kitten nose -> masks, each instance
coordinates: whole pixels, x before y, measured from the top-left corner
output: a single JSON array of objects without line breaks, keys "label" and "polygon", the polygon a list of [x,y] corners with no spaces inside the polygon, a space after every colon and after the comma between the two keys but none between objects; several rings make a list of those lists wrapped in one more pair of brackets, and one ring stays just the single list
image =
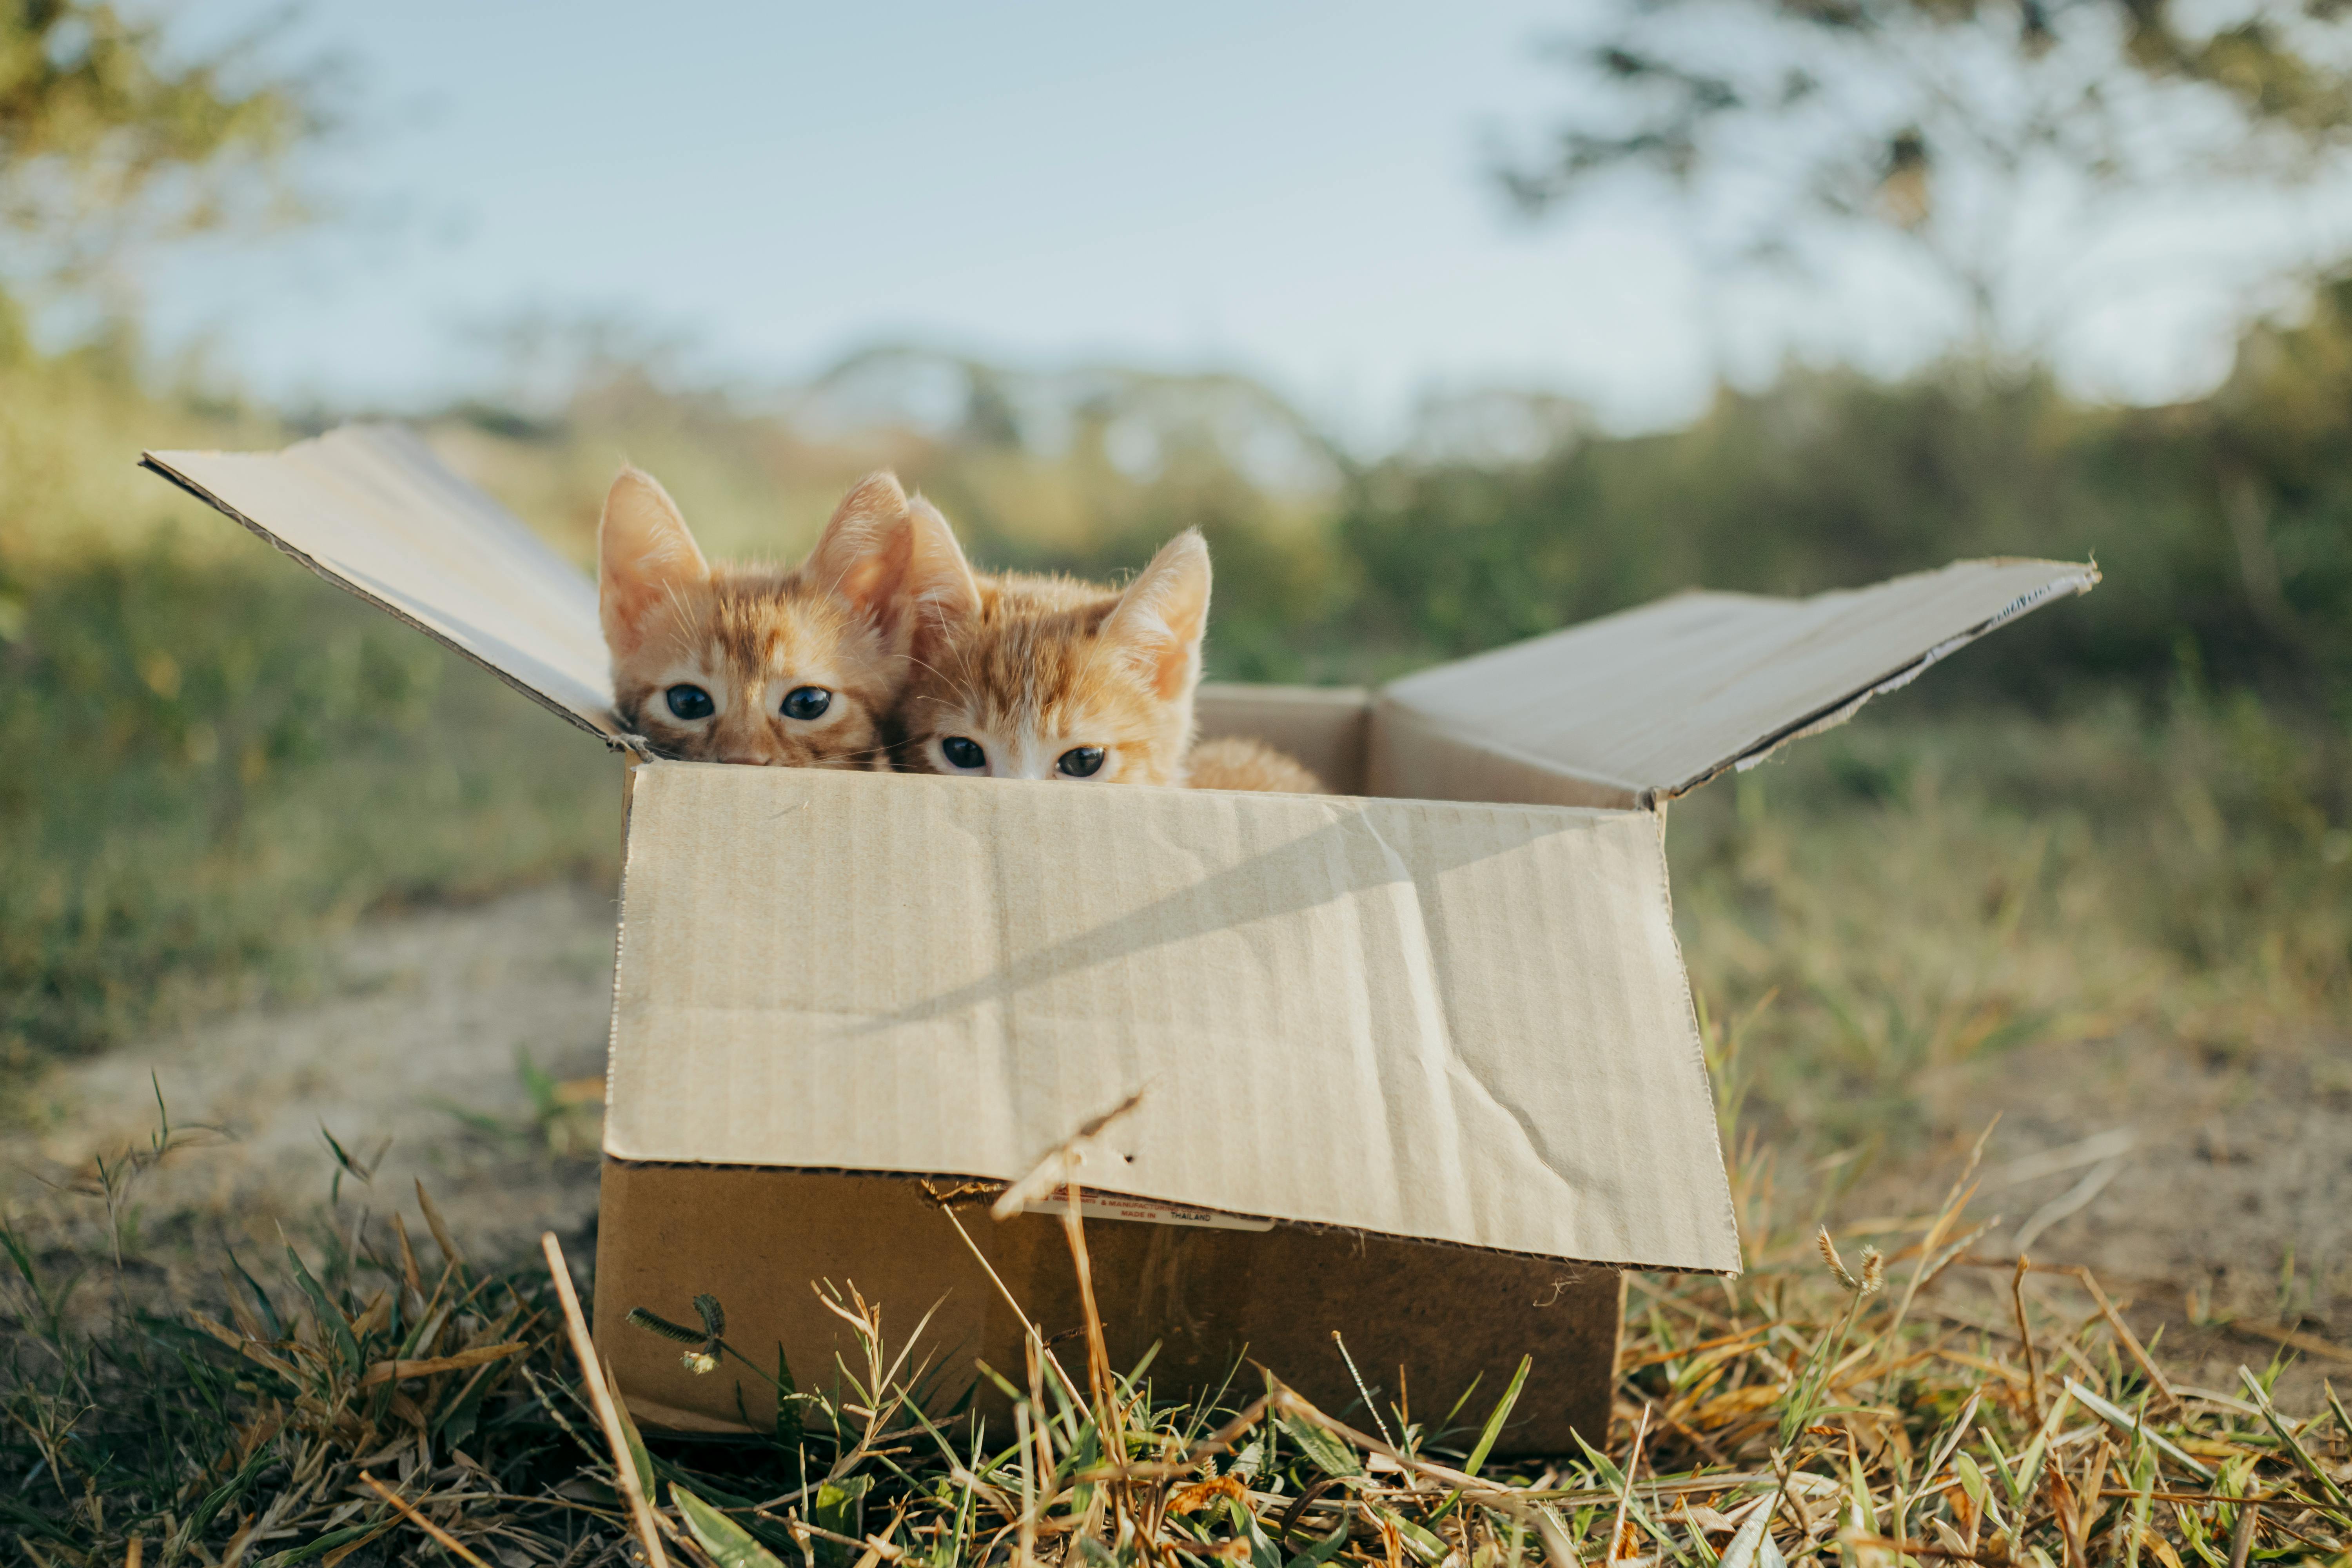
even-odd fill
[{"label": "kitten nose", "polygon": [[748,752],[730,752],[720,755],[719,761],[725,764],[746,765],[763,765],[768,759],[759,754]]}]

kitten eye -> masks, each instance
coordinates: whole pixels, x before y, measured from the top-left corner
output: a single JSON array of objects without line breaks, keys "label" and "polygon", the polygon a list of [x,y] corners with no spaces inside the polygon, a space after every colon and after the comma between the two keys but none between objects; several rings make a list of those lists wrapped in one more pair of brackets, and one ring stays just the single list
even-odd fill
[{"label": "kitten eye", "polygon": [[985,765],[987,758],[982,747],[969,739],[961,736],[945,738],[941,743],[941,750],[948,762],[956,768],[966,770],[976,770]]},{"label": "kitten eye", "polygon": [[1057,770],[1067,777],[1081,778],[1092,776],[1102,768],[1106,754],[1104,748],[1093,746],[1072,748],[1061,755],[1057,762]]},{"label": "kitten eye", "polygon": [[699,687],[689,684],[681,684],[669,687],[665,694],[667,705],[674,716],[684,721],[698,721],[710,717],[715,710],[715,704],[708,692]]},{"label": "kitten eye", "polygon": [[782,710],[784,716],[796,720],[810,721],[819,718],[827,711],[833,694],[827,689],[812,686],[804,686],[790,691],[782,700]]}]

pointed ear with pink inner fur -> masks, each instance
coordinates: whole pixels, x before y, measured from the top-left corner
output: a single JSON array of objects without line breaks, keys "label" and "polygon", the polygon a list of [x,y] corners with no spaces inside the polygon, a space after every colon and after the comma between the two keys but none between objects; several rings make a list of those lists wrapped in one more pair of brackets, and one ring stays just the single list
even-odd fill
[{"label": "pointed ear with pink inner fur", "polygon": [[877,625],[890,629],[898,619],[898,604],[903,596],[910,549],[908,501],[895,474],[879,470],[858,482],[839,503],[803,568],[815,582],[834,591]]},{"label": "pointed ear with pink inner fur", "polygon": [[979,586],[948,521],[930,501],[918,495],[909,501],[909,558],[904,596],[912,648],[919,658],[929,658],[926,650],[980,612]]},{"label": "pointed ear with pink inner fur", "polygon": [[1167,543],[1128,587],[1103,625],[1100,636],[1121,647],[1157,696],[1171,700],[1185,697],[1198,681],[1211,587],[1211,567],[1206,543],[1197,530],[1188,530]]},{"label": "pointed ear with pink inner fur", "polygon": [[699,585],[709,579],[709,570],[677,505],[655,479],[634,467],[625,466],[611,486],[603,510],[598,535],[600,617],[608,647],[616,657],[627,658],[641,647],[649,613],[676,590]]},{"label": "pointed ear with pink inner fur", "polygon": [[806,571],[848,601],[905,651],[978,609],[978,587],[950,527],[936,507],[919,497],[908,499],[894,475],[881,471],[860,482],[843,500],[809,558]]}]

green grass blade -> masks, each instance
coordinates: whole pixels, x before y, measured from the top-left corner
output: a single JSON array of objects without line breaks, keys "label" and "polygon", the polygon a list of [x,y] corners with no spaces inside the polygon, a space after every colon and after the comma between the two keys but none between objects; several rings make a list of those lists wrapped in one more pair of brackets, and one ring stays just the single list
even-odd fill
[{"label": "green grass blade", "polygon": [[1464,1473],[1475,1477],[1490,1453],[1523,1388],[1532,1365],[1532,1355],[1524,1355],[1511,1381],[1485,1424],[1478,1440],[1462,1467]]},{"label": "green grass blade", "polygon": [[649,1500],[655,1497],[656,1476],[653,1461],[640,1432],[619,1388],[613,1379],[608,1366],[606,1370],[606,1381],[613,1403],[644,1498]]},{"label": "green grass blade", "polygon": [[1349,1541],[1351,1534],[1350,1522],[1343,1512],[1341,1519],[1331,1533],[1289,1561],[1288,1568],[1318,1568],[1331,1560]]},{"label": "green grass blade", "polygon": [[803,1422],[800,1398],[783,1346],[780,1341],[777,1345],[776,1375],[777,1407],[774,1426],[774,1438],[779,1447],[787,1450],[799,1448],[803,1439]]},{"label": "green grass blade", "polygon": [[1353,1450],[1312,1422],[1282,1417],[1278,1424],[1298,1446],[1312,1464],[1325,1474],[1343,1478],[1358,1476],[1363,1473],[1360,1462]]},{"label": "green grass blade", "polygon": [[287,1244],[285,1252],[299,1286],[311,1303],[321,1324],[329,1332],[352,1374],[356,1375],[364,1371],[364,1357],[346,1317],[310,1270],[291,1245]]},{"label": "green grass blade", "polygon": [[2314,1460],[2289,1424],[2280,1417],[2273,1406],[2267,1390],[2246,1367],[2241,1366],[2239,1374],[2251,1397],[2270,1427],[2308,1476],[2317,1482],[2333,1506],[2333,1517],[2339,1526],[2352,1523],[2352,1500],[2326,1469]]},{"label": "green grass blade", "polygon": [[721,1568],[784,1568],[783,1563],[738,1524],[710,1506],[692,1491],[673,1482],[670,1488],[671,1498],[699,1545]]}]

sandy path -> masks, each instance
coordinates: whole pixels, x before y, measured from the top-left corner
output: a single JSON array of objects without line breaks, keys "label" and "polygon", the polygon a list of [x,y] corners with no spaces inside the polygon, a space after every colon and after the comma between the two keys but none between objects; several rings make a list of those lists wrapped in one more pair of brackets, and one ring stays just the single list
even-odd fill
[{"label": "sandy path", "polygon": [[540,1126],[520,1063],[522,1055],[558,1081],[601,1076],[611,987],[613,916],[610,899],[569,887],[530,890],[469,909],[413,914],[366,923],[340,945],[337,994],[313,1005],[251,1011],[67,1066],[40,1085],[26,1131],[0,1139],[5,1197],[12,1206],[53,1201],[41,1183],[90,1171],[92,1159],[145,1144],[157,1125],[156,1085],[176,1127],[210,1127],[140,1179],[133,1196],[152,1222],[181,1212],[261,1220],[312,1215],[326,1199],[337,1167],[321,1130],[375,1171],[372,1193],[346,1176],[343,1196],[414,1210],[411,1180],[421,1177],[465,1244],[503,1248],[551,1226],[576,1232],[593,1218],[595,1196],[593,1130],[577,1113],[551,1129]]},{"label": "sandy path", "polygon": [[[1887,1172],[1886,1186],[1847,1211],[1884,1206],[1890,1194],[1905,1194],[1915,1210],[1934,1203],[1970,1141],[1999,1112],[1972,1217],[2003,1217],[1977,1247],[1986,1257],[2014,1258],[2021,1236],[2037,1268],[2090,1267],[2146,1338],[2162,1327],[2166,1347],[2200,1386],[2236,1393],[2239,1364],[2263,1370],[2278,1346],[2252,1325],[2282,1326],[2333,1343],[2334,1353],[2312,1348],[2280,1392],[2300,1408],[2323,1375],[2352,1384],[2352,1038],[2334,1034],[2273,1042],[2238,1059],[2214,1056],[2179,1041],[2144,1036],[2051,1047],[1983,1064],[1934,1086],[1930,1097],[1941,1147]],[[2039,1295],[2057,1309],[2086,1316],[2092,1308],[2076,1287],[2048,1281]],[[1987,1311],[2005,1301],[2006,1276],[1979,1271]]]}]

